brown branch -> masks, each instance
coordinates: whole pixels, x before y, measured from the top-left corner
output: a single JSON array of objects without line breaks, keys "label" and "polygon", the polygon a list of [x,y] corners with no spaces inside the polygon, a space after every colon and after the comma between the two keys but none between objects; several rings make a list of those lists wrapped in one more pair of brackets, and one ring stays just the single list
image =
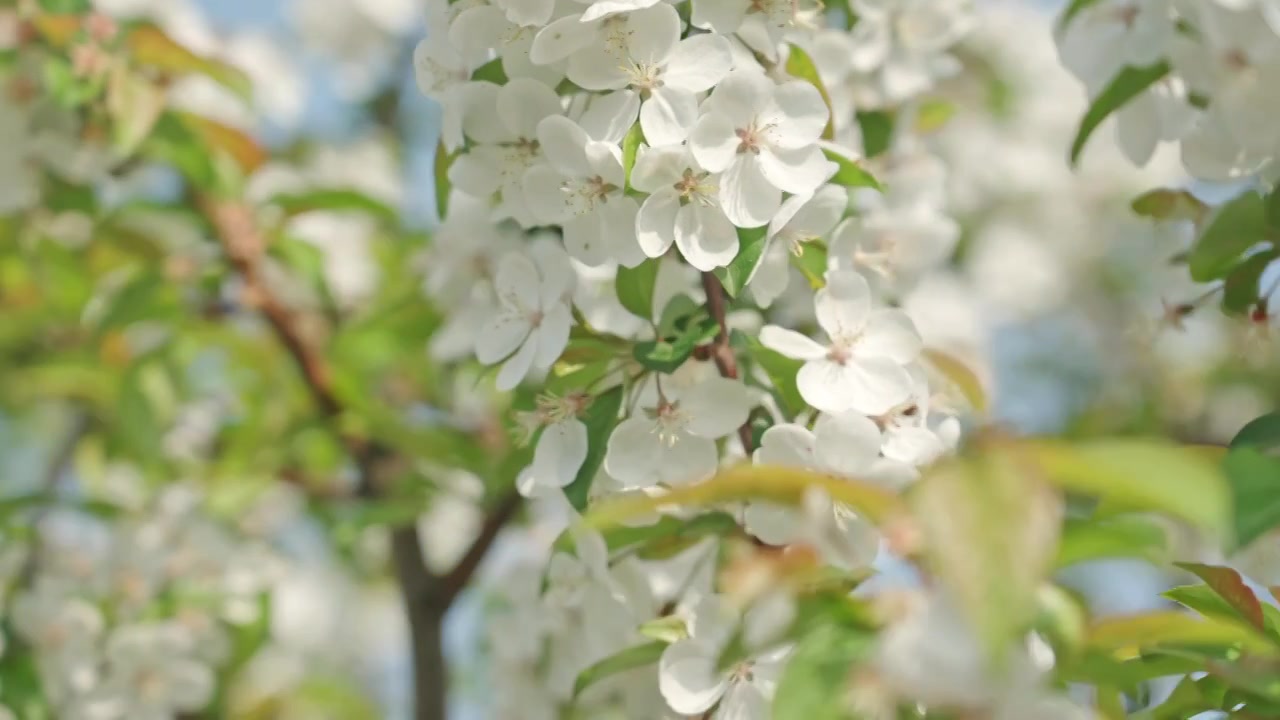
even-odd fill
[{"label": "brown branch", "polygon": [[451,604],[457,596],[467,585],[488,552],[501,530],[516,514],[524,502],[519,492],[511,491],[486,515],[480,531],[460,560],[452,569],[443,576],[439,588],[441,599],[446,606]]},{"label": "brown branch", "polygon": [[[726,378],[739,379],[739,369],[736,357],[730,344],[730,337],[726,319],[726,311],[723,287],[714,273],[708,271],[701,274],[702,283],[706,297],[706,307],[719,326],[717,335],[710,349],[711,355],[721,375]],[[739,437],[745,452],[749,458],[754,448],[749,418],[738,430]]]},{"label": "brown branch", "polygon": [[[392,527],[392,561],[410,625],[416,720],[445,720],[448,670],[442,647],[443,620],[448,608],[475,572],[502,527],[513,518],[521,503],[517,493],[503,499],[486,519],[481,532],[458,564],[442,576],[429,572],[414,525]],[[303,375],[308,391],[322,414],[332,422],[342,415],[344,408],[333,384],[333,373],[323,353],[305,334],[303,317],[277,298],[263,275],[261,262],[266,250],[266,241],[254,219],[252,209],[243,203],[203,197],[198,201],[213,227],[218,240],[245,287],[246,300],[262,314]],[[367,500],[380,496],[385,469],[397,465],[395,453],[384,445],[339,431],[340,439],[356,463],[358,474],[357,496]]]}]

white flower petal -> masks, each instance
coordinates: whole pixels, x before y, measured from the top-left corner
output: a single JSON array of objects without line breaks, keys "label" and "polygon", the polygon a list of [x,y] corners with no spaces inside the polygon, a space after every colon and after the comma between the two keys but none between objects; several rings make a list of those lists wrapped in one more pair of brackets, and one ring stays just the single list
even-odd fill
[{"label": "white flower petal", "polygon": [[871,312],[865,328],[856,345],[855,352],[860,356],[882,356],[904,364],[916,359],[922,350],[923,342],[911,319],[901,310],[880,308]]},{"label": "white flower petal", "polygon": [[537,340],[537,355],[535,359],[535,367],[544,369],[550,368],[563,352],[568,343],[571,323],[571,315],[568,307],[563,304],[555,304],[545,313],[539,326],[532,333]]},{"label": "white flower petal", "polygon": [[485,324],[475,342],[476,359],[483,364],[492,365],[506,358],[518,349],[532,330],[525,318],[509,314],[504,314]]},{"label": "white flower petal", "polygon": [[530,210],[540,224],[560,224],[577,214],[581,209],[580,204],[581,196],[566,192],[562,189],[563,175],[558,171],[545,164],[540,164],[528,170],[523,177],[522,190]]},{"label": "white flower petal", "polygon": [[502,366],[496,379],[496,388],[500,391],[506,391],[514,389],[529,373],[532,368],[537,348],[537,343],[526,341],[515,354],[510,357]]},{"label": "white flower petal", "polygon": [[747,153],[739,154],[720,177],[719,199],[726,216],[738,227],[748,228],[766,225],[781,205],[781,191],[764,176],[760,160],[766,153],[758,155]]},{"label": "white flower petal", "polygon": [[774,325],[765,325],[760,332],[760,341],[766,347],[792,359],[813,360],[822,358],[827,355],[829,349],[801,333]]},{"label": "white flower petal", "polygon": [[842,364],[826,358],[808,361],[797,373],[797,387],[802,397],[808,404],[825,413],[841,413],[854,407],[857,390],[852,363]]},{"label": "white flower petal", "polygon": [[675,240],[684,258],[695,268],[703,272],[727,265],[736,257],[739,247],[737,231],[718,207],[704,205],[700,203],[692,203],[679,207],[675,221]]},{"label": "white flower petal", "polygon": [[683,432],[670,446],[664,446],[659,459],[660,467],[660,481],[672,485],[681,485],[702,481],[714,475],[718,467],[718,454],[715,441]]},{"label": "white flower petal", "polygon": [[717,713],[717,719],[722,720],[770,720],[769,700],[764,697],[754,682],[743,680],[731,683],[725,692]]},{"label": "white flower petal", "polygon": [[760,446],[753,455],[753,459],[757,464],[780,465],[801,468],[814,468],[816,464],[815,448],[816,444],[815,434],[801,425],[787,423],[772,426],[765,431],[761,438]]},{"label": "white flower petal", "polygon": [[749,3],[743,0],[703,0],[693,4],[691,23],[698,28],[710,29],[719,34],[725,35],[735,32],[740,27],[749,8]]},{"label": "white flower petal", "polygon": [[554,8],[555,0],[495,0],[494,4],[499,6],[505,11],[506,17],[510,22],[520,26],[544,26],[550,21]]},{"label": "white flower petal", "polygon": [[853,271],[828,272],[826,286],[817,292],[815,298],[815,313],[819,324],[833,339],[838,337],[853,338],[865,328],[871,311],[870,287],[864,277]]},{"label": "white flower petal", "polygon": [[678,13],[674,7],[666,2],[654,6],[651,12],[631,14],[627,20],[627,42],[630,58],[636,62],[647,65],[661,64],[671,54],[679,41],[681,24]]},{"label": "white flower petal", "polygon": [[553,21],[536,34],[530,52],[530,60],[537,65],[547,65],[564,59],[576,52],[590,45],[597,40],[600,30],[598,23],[582,22],[579,14],[571,14]]},{"label": "white flower petal", "polygon": [[880,415],[909,400],[912,387],[910,375],[903,367],[890,359],[881,357],[856,358],[848,364],[848,370],[844,379],[852,399],[851,408],[868,415]]},{"label": "white flower petal", "polygon": [[598,0],[591,4],[583,16],[584,22],[606,17],[620,13],[645,10],[657,5],[662,0]]},{"label": "white flower petal", "polygon": [[689,147],[697,162],[705,169],[712,172],[723,172],[738,158],[738,148],[741,144],[741,139],[737,136],[734,124],[728,116],[722,114],[705,112],[695,125],[689,137]]},{"label": "white flower petal", "polygon": [[587,110],[583,113],[578,122],[592,140],[618,146],[636,121],[640,106],[640,97],[632,90],[620,90],[615,92],[595,97]]},{"label": "white flower petal", "polygon": [[588,443],[586,426],[577,419],[571,419],[549,425],[544,429],[536,447],[532,467],[537,484],[557,487],[564,487],[573,482],[587,455]]},{"label": "white flower petal", "polygon": [[792,150],[778,148],[763,148],[758,156],[760,171],[770,184],[785,192],[796,194],[808,194],[813,192],[833,175],[834,163],[826,159],[821,150],[816,145]]},{"label": "white flower petal", "polygon": [[655,193],[661,190],[670,190],[672,185],[681,179],[684,169],[688,166],[685,147],[679,146],[669,146],[663,147],[642,145],[638,150],[631,176],[632,187],[645,193]]},{"label": "white flower petal", "polygon": [[676,192],[670,188],[655,192],[645,199],[636,218],[636,233],[641,250],[649,257],[658,257],[664,254],[675,241],[675,225],[677,212],[681,210]]},{"label": "white flower petal", "polygon": [[730,434],[747,421],[753,403],[745,386],[739,381],[712,375],[680,395],[681,409],[689,414],[688,430],[695,435],[707,438],[716,439]]},{"label": "white flower petal", "polygon": [[646,141],[654,145],[671,145],[683,142],[688,136],[697,121],[698,109],[695,96],[690,92],[675,88],[662,87],[656,89],[640,108],[639,117]]},{"label": "white flower petal", "polygon": [[566,74],[573,83],[585,89],[597,91],[619,89],[625,88],[630,82],[630,76],[627,71],[625,60],[617,49],[604,44],[596,44],[575,53],[569,57]]},{"label": "white flower petal", "polygon": [[788,506],[765,502],[751,502],[744,511],[743,518],[745,528],[748,532],[769,545],[781,546],[795,542],[801,533],[803,519],[800,513]]},{"label": "white flower petal", "polygon": [[881,433],[874,421],[857,412],[845,412],[834,415],[822,415],[815,424],[814,431],[816,452],[825,470],[852,477],[858,477],[875,462],[880,453]]},{"label": "white flower petal", "polygon": [[792,149],[812,146],[818,140],[828,121],[829,113],[826,105],[817,89],[808,81],[794,80],[777,86],[760,114],[760,125],[770,126],[767,135],[771,143],[779,147]]},{"label": "white flower petal", "polygon": [[588,158],[587,147],[591,140],[585,131],[571,120],[563,116],[555,115],[543,119],[537,126],[537,138],[544,156],[555,169],[567,177],[576,178],[589,177],[592,173],[592,166]]},{"label": "white flower petal", "polygon": [[626,489],[651,487],[660,481],[659,466],[667,449],[656,432],[652,421],[633,417],[623,421],[615,428],[608,441],[604,463],[605,470]]},{"label": "white flower petal", "polygon": [[659,690],[672,710],[683,715],[697,715],[710,709],[724,695],[727,684],[715,667],[718,652],[715,647],[694,639],[679,640],[667,647],[659,661]]},{"label": "white flower petal", "polygon": [[670,54],[662,78],[665,87],[694,93],[706,91],[714,86],[727,76],[733,65],[730,43],[723,35],[703,34],[687,38],[679,43]]},{"label": "white flower petal", "polygon": [[530,138],[536,137],[538,125],[544,118],[562,113],[560,101],[553,89],[545,84],[529,78],[513,78],[498,91],[497,106],[499,115],[517,137]]}]

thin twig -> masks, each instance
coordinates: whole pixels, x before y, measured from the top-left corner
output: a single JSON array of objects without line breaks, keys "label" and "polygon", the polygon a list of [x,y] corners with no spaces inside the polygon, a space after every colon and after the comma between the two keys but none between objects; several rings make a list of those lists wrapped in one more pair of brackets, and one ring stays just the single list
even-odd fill
[{"label": "thin twig", "polygon": [[[723,288],[718,278],[711,272],[703,272],[701,277],[706,299],[706,307],[719,326],[718,332],[711,349],[711,356],[722,376],[729,379],[739,379],[739,370],[737,360],[730,343],[730,337],[726,317],[726,311]],[[749,418],[738,430],[739,437],[746,455],[750,456],[754,449]]]},{"label": "thin twig", "polygon": [[488,552],[501,530],[515,515],[522,505],[523,497],[517,492],[510,492],[487,514],[479,533],[462,557],[452,569],[443,576],[440,584],[440,599],[447,607],[467,585]]}]

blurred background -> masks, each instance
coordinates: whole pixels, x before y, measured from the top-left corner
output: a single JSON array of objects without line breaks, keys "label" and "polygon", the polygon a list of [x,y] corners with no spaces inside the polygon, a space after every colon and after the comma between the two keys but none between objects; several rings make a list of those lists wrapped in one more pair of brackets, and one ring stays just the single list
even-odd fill
[{"label": "blurred background", "polygon": [[[1213,306],[1172,319],[1166,309],[1203,294],[1171,260],[1191,239],[1184,227],[1157,224],[1131,213],[1129,201],[1148,188],[1186,185],[1176,153],[1161,150],[1145,168],[1135,168],[1117,151],[1111,126],[1098,132],[1077,171],[1067,168],[1065,153],[1085,105],[1084,89],[1060,67],[1051,33],[1056,3],[979,2],[976,29],[956,54],[964,69],[929,95],[949,109],[922,140],[946,168],[942,206],[962,229],[950,265],[924,279],[905,302],[927,340],[971,364],[989,390],[995,420],[1023,433],[1168,434],[1191,443],[1224,443],[1247,421],[1273,408],[1280,389],[1276,339],[1265,328],[1224,318]],[[170,319],[139,321],[118,313],[120,292],[150,293],[130,275],[72,277],[80,228],[75,207],[44,218],[70,254],[62,273],[30,277],[19,258],[0,258],[6,290],[0,305],[0,515],[9,500],[41,493],[53,474],[60,495],[109,498],[117,507],[153,507],[188,534],[196,504],[232,510],[236,532],[213,529],[189,541],[213,557],[199,559],[221,578],[217,613],[264,633],[234,704],[243,717],[329,718],[408,718],[407,634],[394,585],[377,571],[387,554],[387,537],[366,517],[307,513],[309,494],[251,453],[211,468],[200,459],[270,428],[277,404],[297,411],[297,397],[276,395],[279,363],[258,366],[254,347],[241,348],[262,374],[246,381],[219,352],[193,351],[164,359],[167,371],[96,377],[31,364],[30,349],[48,347],[61,327],[90,322],[119,334],[134,348],[169,331]],[[278,157],[250,177],[249,193],[261,199],[294,188],[352,188],[399,213],[401,228],[392,234],[361,216],[327,209],[293,214],[285,232],[307,249],[325,296],[286,274],[277,278],[284,296],[358,318],[412,253],[386,253],[378,244],[421,237],[436,227],[433,167],[441,113],[415,86],[412,51],[428,29],[420,0],[96,0],[101,10],[119,17],[149,17],[180,43],[243,68],[255,85],[251,104],[206,77],[183,78],[173,89],[174,104],[256,135]],[[484,481],[465,473],[448,473],[417,511],[432,565],[447,568],[477,531]],[[487,718],[483,612],[484,582],[450,613],[446,648],[460,679],[453,718]],[[1103,613],[1153,605],[1168,579],[1140,561],[1092,563],[1073,570],[1073,582]],[[40,518],[45,531],[79,562],[102,568],[123,542],[144,548],[161,541],[137,528],[124,538],[83,513],[52,510]],[[128,432],[87,443],[84,415],[47,399],[93,391],[99,382],[120,382]],[[178,185],[168,171],[145,167],[109,180],[95,200],[109,209],[170,196]],[[146,220],[167,237],[169,273],[207,261],[185,219],[158,212]],[[303,471],[341,476],[318,430],[293,423],[285,442],[312,465]],[[88,301],[37,314],[12,290],[25,282]],[[532,546],[527,537],[506,537],[484,568],[484,578],[497,579]],[[1259,582],[1280,583],[1274,543],[1261,543],[1240,563]],[[124,462],[120,444],[153,452],[174,481],[157,493],[149,469]],[[456,412],[491,422],[490,399],[471,389],[450,393]],[[404,364],[428,363],[426,341],[414,345]],[[1204,197],[1222,197],[1230,187],[1195,187]],[[377,393],[395,393],[381,377]]]}]

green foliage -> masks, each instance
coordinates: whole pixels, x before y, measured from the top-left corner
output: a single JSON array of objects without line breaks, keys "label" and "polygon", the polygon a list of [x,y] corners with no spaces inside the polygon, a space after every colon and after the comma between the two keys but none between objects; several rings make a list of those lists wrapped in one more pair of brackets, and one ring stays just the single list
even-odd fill
[{"label": "green foliage", "polygon": [[573,692],[574,698],[597,682],[626,671],[652,665],[659,659],[667,646],[666,642],[654,641],[625,649],[597,662],[581,672],[574,682]]},{"label": "green foliage", "polygon": [[1246,192],[1216,210],[1188,256],[1188,264],[1192,278],[1198,282],[1207,282],[1225,277],[1235,268],[1246,251],[1267,239],[1268,226],[1264,201],[1261,195],[1255,192]]},{"label": "green foliage", "polygon": [[1109,116],[1168,74],[1171,68],[1167,62],[1163,61],[1144,67],[1125,67],[1093,101],[1083,118],[1071,146],[1070,159],[1072,165],[1076,163],[1087,141],[1096,128]]},{"label": "green foliage", "polygon": [[827,107],[828,113],[828,121],[821,136],[824,140],[831,140],[835,137],[834,118],[830,97],[821,79],[817,68],[810,56],[801,48],[794,44],[789,44],[785,68],[788,74],[796,78],[809,82],[817,89]]},{"label": "green foliage", "polygon": [[1115,516],[1115,517],[1091,519],[1068,519],[1064,527],[1056,562],[1057,566],[1067,566],[1075,563],[1105,558],[1124,557],[1141,558],[1157,564],[1166,561],[1169,552],[1167,530],[1158,523],[1142,516]]},{"label": "green foliage", "polygon": [[767,226],[748,229],[738,228],[739,252],[727,266],[715,268],[714,272],[728,295],[733,298],[737,297],[747,285],[757,270],[767,248]]},{"label": "green foliage", "polygon": [[799,641],[779,681],[773,703],[773,716],[779,718],[803,718],[807,720],[851,720],[854,716],[843,699],[848,697],[852,668],[869,656],[874,644],[874,636],[859,628],[833,623],[816,623]]},{"label": "green foliage", "polygon": [[615,285],[619,301],[630,313],[647,320],[652,319],[654,312],[654,291],[660,263],[658,259],[649,259],[634,268],[618,267]]},{"label": "green foliage", "polygon": [[1234,500],[1235,513],[1234,522],[1237,541],[1244,546],[1280,525],[1280,420],[1280,413],[1273,413],[1259,417],[1246,425],[1235,437],[1223,462]]},{"label": "green foliage", "polygon": [[471,80],[489,82],[498,85],[505,85],[508,80],[502,62],[502,58],[496,58],[478,67],[472,74]]},{"label": "green foliage", "polygon": [[625,190],[632,190],[631,176],[639,148],[645,141],[643,130],[639,122],[635,122],[624,137],[622,143]]},{"label": "green foliage", "polygon": [[609,436],[618,422],[623,400],[623,389],[620,385],[594,398],[582,420],[586,426],[588,439],[588,453],[573,482],[565,488],[565,493],[571,504],[580,511],[586,507],[592,483],[603,461]]},{"label": "green foliage", "polygon": [[839,167],[829,182],[851,188],[865,187],[879,190],[884,189],[875,177],[852,160],[830,149],[824,149],[823,152],[827,159],[835,163]]},{"label": "green foliage", "polygon": [[887,111],[877,110],[875,111],[859,111],[856,116],[860,127],[863,144],[863,150],[867,158],[873,158],[888,150],[891,145],[895,120],[893,115]]},{"label": "green foliage", "polygon": [[659,340],[638,342],[634,345],[633,354],[634,359],[647,369],[668,374],[674,372],[692,355],[696,347],[709,342],[715,338],[718,332],[718,325],[714,319],[703,314],[686,317],[682,322],[678,322],[672,334],[665,335]]},{"label": "green foliage", "polygon": [[757,339],[735,331],[732,340],[735,346],[744,348],[751,359],[764,371],[772,385],[781,407],[790,417],[794,417],[806,409],[807,405],[801,397],[796,382],[796,376],[803,362],[783,355],[763,346]]}]

